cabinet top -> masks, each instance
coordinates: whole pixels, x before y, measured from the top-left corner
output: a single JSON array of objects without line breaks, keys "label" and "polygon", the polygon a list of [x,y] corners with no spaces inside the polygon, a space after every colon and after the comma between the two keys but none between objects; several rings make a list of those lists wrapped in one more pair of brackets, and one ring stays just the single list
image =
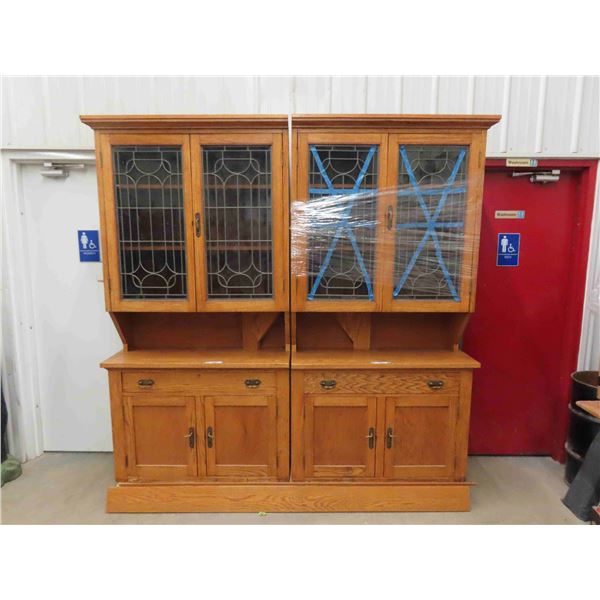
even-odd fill
[{"label": "cabinet top", "polygon": [[[252,115],[231,114],[227,115],[80,115],[81,121],[95,130],[125,131],[130,130],[141,130],[162,131],[179,130],[194,131],[214,128],[223,129],[247,129],[276,128],[280,129],[288,127],[288,115]],[[298,114],[290,117],[292,128],[425,128],[487,129],[500,120],[501,115],[443,115],[439,114],[419,115],[397,114],[316,114],[308,115]]]}]

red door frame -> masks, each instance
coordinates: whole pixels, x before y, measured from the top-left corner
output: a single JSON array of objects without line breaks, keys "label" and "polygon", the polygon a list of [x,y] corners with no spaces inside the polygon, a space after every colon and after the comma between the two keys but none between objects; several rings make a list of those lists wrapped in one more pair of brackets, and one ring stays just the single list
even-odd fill
[{"label": "red door frame", "polygon": [[553,438],[552,457],[564,463],[565,453],[564,448],[568,427],[568,412],[566,408],[569,399],[571,388],[570,374],[577,368],[582,323],[591,230],[594,206],[598,160],[539,159],[536,169],[506,167],[506,159],[486,159],[486,169],[501,170],[527,171],[545,169],[557,169],[581,172],[581,184],[577,209],[576,228],[572,234],[577,236],[577,242],[573,254],[573,260],[568,287],[570,291],[564,307],[567,313],[566,326],[566,336],[561,359],[560,396],[563,400],[554,408],[554,421],[556,425]]}]

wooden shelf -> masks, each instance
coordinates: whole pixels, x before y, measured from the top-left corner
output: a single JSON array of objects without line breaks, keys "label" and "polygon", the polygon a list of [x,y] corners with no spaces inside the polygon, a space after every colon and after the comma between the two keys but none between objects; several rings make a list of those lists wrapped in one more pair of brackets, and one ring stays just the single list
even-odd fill
[{"label": "wooden shelf", "polygon": [[342,350],[321,350],[317,351],[300,351],[292,353],[291,361],[292,369],[320,369],[325,368],[350,369],[471,369],[480,367],[480,363],[463,352],[438,350],[433,351],[388,351],[368,350],[364,351]]},{"label": "wooden shelf", "polygon": [[289,369],[289,352],[268,350],[252,352],[239,349],[217,349],[215,350],[143,350],[121,351],[102,362],[100,366],[107,369],[233,369],[240,368]]},{"label": "wooden shelf", "polygon": [[600,400],[581,400],[576,402],[577,406],[591,415],[596,418],[600,419]]}]

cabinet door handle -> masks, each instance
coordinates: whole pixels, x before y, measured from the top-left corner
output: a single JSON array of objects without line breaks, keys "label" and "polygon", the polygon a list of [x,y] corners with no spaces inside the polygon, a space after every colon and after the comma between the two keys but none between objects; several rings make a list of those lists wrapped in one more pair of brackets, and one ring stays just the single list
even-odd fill
[{"label": "cabinet door handle", "polygon": [[430,380],[426,382],[430,389],[441,389],[444,385],[444,381],[440,380]]},{"label": "cabinet door handle", "polygon": [[213,428],[209,426],[207,429],[206,435],[207,439],[207,445],[208,449],[213,447],[215,437],[213,432]]},{"label": "cabinet door handle", "polygon": [[388,449],[391,449],[393,444],[393,438],[398,436],[393,436],[393,429],[390,427],[388,427],[386,433],[386,445]]},{"label": "cabinet door handle", "polygon": [[387,210],[386,216],[387,228],[388,230],[392,230],[393,226],[393,209],[392,205],[388,205]]},{"label": "cabinet door handle", "polygon": [[322,388],[327,390],[332,389],[336,387],[336,380],[320,380],[320,385]]},{"label": "cabinet door handle", "polygon": [[245,383],[246,387],[251,388],[257,388],[261,385],[261,380],[259,379],[246,379],[244,383]]},{"label": "cabinet door handle", "polygon": [[194,221],[195,225],[195,233],[196,237],[200,237],[201,233],[201,228],[200,213],[195,213]]},{"label": "cabinet door handle", "polygon": [[138,383],[139,386],[146,387],[153,386],[155,382],[153,379],[139,379],[137,383]]},{"label": "cabinet door handle", "polygon": [[373,449],[374,447],[376,437],[375,430],[372,426],[370,429],[369,427],[369,431],[367,436],[365,436],[368,441],[368,445],[369,449]]},{"label": "cabinet door handle", "polygon": [[183,437],[188,439],[189,446],[190,448],[194,448],[195,444],[195,429],[191,426],[188,431],[188,434]]}]

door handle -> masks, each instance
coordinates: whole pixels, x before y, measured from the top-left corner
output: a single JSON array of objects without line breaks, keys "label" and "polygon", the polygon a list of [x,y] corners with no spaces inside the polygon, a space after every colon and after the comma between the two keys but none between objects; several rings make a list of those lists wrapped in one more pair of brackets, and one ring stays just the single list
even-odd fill
[{"label": "door handle", "polygon": [[152,379],[139,379],[137,383],[138,383],[139,386],[145,387],[149,387],[154,385],[155,381]]},{"label": "door handle", "polygon": [[430,380],[426,382],[430,389],[441,389],[444,385],[444,381],[440,380]]},{"label": "door handle", "polygon": [[201,228],[200,213],[195,213],[194,223],[195,225],[195,233],[196,237],[200,237],[201,233]]},{"label": "door handle", "polygon": [[195,430],[193,427],[189,427],[188,434],[183,437],[188,439],[188,443],[190,448],[194,448],[195,444]]},{"label": "door handle", "polygon": [[213,432],[213,428],[209,426],[207,429],[206,435],[207,439],[207,445],[208,449],[213,447],[215,437]]},{"label": "door handle", "polygon": [[392,230],[393,226],[393,209],[392,205],[388,205],[387,209],[386,218],[387,228],[388,230]]},{"label": "door handle", "polygon": [[375,433],[375,429],[373,427],[369,428],[368,434],[369,435],[365,436],[368,441],[368,445],[369,449],[373,449],[376,437]]},{"label": "door handle", "polygon": [[390,427],[388,427],[386,433],[386,445],[388,449],[391,449],[393,444],[393,438],[398,436],[393,436],[393,429]]}]

